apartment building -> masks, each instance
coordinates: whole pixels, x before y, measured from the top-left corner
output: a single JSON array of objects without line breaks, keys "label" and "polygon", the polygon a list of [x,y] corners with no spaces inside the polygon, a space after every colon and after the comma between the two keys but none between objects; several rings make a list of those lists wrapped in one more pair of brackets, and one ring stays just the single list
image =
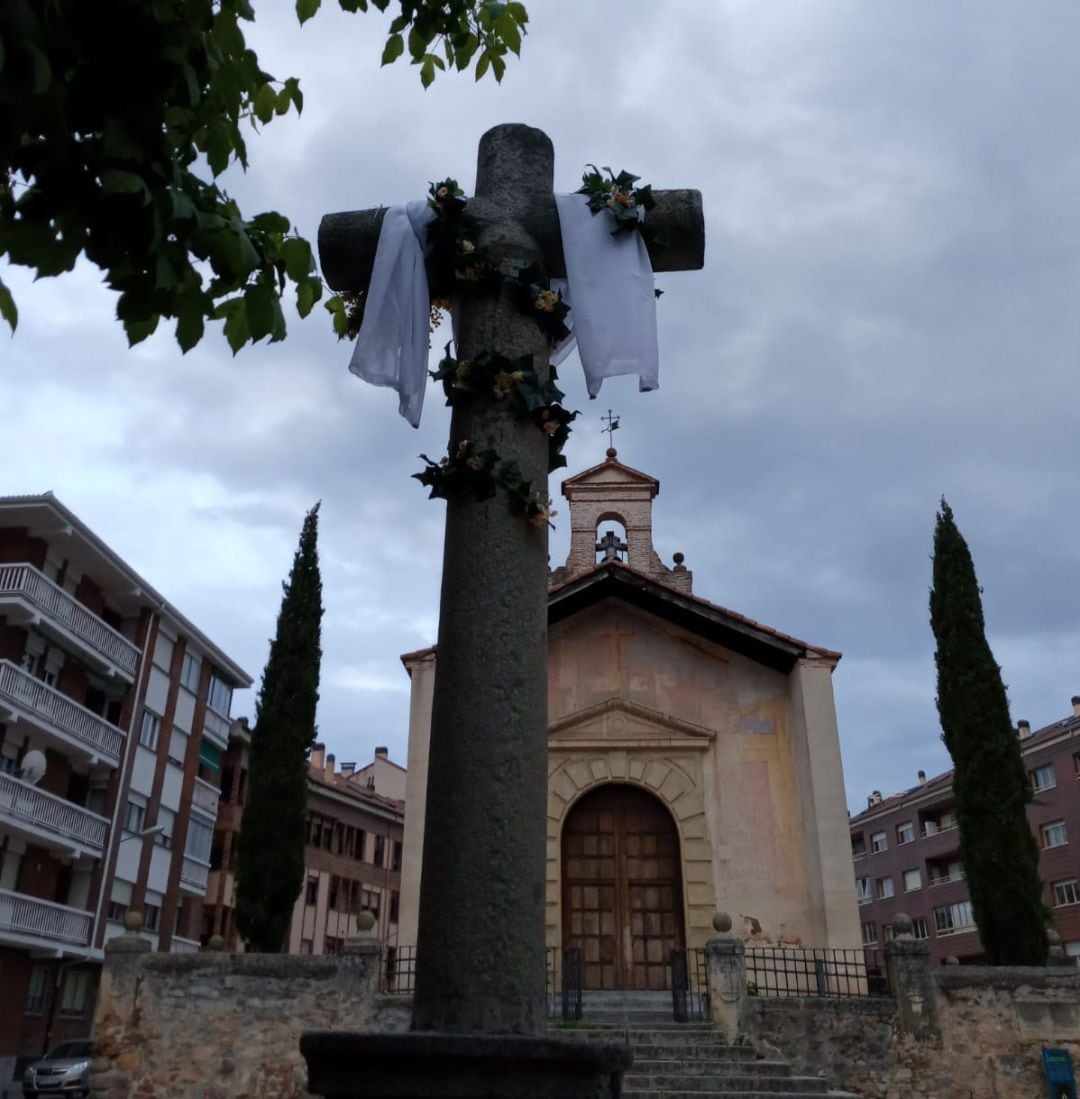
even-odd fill
[{"label": "apartment building", "polygon": [[[367,910],[376,918],[375,933],[388,948],[397,946],[403,837],[405,769],[389,759],[387,748],[377,748],[373,762],[358,770],[355,763],[342,763],[338,770],[334,754],[327,755],[323,745],[316,744],[309,762],[304,884],[294,906],[286,947],[289,953],[333,954],[358,931],[357,915]],[[221,934],[229,951],[243,950],[235,922],[235,878],[237,835],[242,825],[251,735],[242,718],[233,728],[222,771],[221,808],[211,853],[211,870],[201,940]]]},{"label": "apartment building", "polygon": [[[915,937],[929,941],[932,959],[941,962],[951,956],[966,964],[984,960],[961,864],[951,771],[929,779],[920,771],[918,784],[901,794],[885,796],[876,791],[868,798],[868,808],[850,820],[851,842],[864,945],[879,946],[890,940],[892,919],[901,911],[913,918]],[[1072,714],[1032,734],[1028,721],[1019,721],[1017,732],[1034,797],[1027,810],[1029,825],[1040,849],[1039,871],[1046,904],[1069,955],[1080,961],[1080,696],[1072,697]]]},{"label": "apartment building", "polygon": [[132,906],[144,912],[147,936],[158,951],[196,951],[218,807],[219,770],[228,743],[232,690],[250,686],[251,677],[157,592],[51,493],[36,496],[0,497],[0,1020],[0,1084],[11,1078],[17,1059],[36,1057],[63,1039],[87,1036],[90,1029],[104,941],[122,930],[122,917]]}]

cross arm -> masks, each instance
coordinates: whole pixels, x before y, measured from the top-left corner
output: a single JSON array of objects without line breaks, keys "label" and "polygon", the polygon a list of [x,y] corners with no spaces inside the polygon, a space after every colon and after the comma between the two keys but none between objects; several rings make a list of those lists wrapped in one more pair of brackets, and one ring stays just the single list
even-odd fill
[{"label": "cross arm", "polygon": [[[323,276],[333,290],[357,292],[368,288],[385,207],[324,215],[319,228],[318,247]],[[702,269],[704,261],[704,223],[701,193],[693,188],[653,191],[657,206],[647,215],[653,239],[648,245],[653,270],[658,272]],[[560,232],[553,196],[523,220],[525,228],[541,248],[549,277],[565,277],[565,269]]]}]

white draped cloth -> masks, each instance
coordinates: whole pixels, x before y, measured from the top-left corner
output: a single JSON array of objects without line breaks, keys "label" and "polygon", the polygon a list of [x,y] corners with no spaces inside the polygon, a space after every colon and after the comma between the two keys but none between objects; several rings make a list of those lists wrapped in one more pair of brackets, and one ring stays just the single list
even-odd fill
[{"label": "white draped cloth", "polygon": [[[645,244],[638,232],[612,234],[612,220],[602,213],[594,216],[588,208],[586,195],[555,195],[560,221],[567,279],[552,281],[552,287],[560,290],[571,311],[567,319],[572,335],[554,349],[552,360],[558,365],[577,344],[590,398],[596,398],[605,377],[637,373],[641,392],[658,387],[658,346],[653,273]],[[424,200],[388,208],[383,219],[361,327],[348,369],[368,383],[394,388],[399,393],[399,411],[414,428],[419,425],[427,379],[429,343],[429,296],[425,265],[426,227],[436,216]]]}]

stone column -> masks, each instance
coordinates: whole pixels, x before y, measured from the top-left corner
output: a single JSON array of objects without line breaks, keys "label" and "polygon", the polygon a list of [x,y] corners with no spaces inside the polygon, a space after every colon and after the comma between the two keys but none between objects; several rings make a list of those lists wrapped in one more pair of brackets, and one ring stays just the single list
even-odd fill
[{"label": "stone column", "polygon": [[341,954],[346,977],[356,990],[356,994],[365,1002],[373,1002],[379,991],[382,956],[381,947],[375,933],[375,918],[371,912],[363,911],[357,917],[358,933],[343,944]]},{"label": "stone column", "polygon": [[915,939],[912,934],[912,921],[906,914],[898,913],[891,922],[895,938],[884,947],[890,988],[897,1002],[897,1016],[901,1031],[920,1040],[933,1041],[940,1037],[937,1014],[936,988],[931,969],[929,944]]},{"label": "stone column", "polygon": [[711,1021],[729,1044],[733,1044],[739,1033],[747,994],[746,983],[745,950],[743,943],[731,934],[732,920],[727,912],[718,912],[712,921],[717,934],[705,946],[706,953]]}]

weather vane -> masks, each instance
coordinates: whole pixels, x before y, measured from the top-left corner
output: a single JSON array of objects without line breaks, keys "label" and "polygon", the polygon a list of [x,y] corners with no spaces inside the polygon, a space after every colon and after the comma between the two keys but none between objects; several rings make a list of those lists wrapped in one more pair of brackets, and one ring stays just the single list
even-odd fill
[{"label": "weather vane", "polygon": [[609,448],[612,444],[614,431],[618,429],[620,425],[619,422],[620,418],[618,414],[615,414],[609,409],[606,416],[602,416],[601,419],[607,422],[607,426],[602,429],[602,433],[605,432],[609,434]]}]

